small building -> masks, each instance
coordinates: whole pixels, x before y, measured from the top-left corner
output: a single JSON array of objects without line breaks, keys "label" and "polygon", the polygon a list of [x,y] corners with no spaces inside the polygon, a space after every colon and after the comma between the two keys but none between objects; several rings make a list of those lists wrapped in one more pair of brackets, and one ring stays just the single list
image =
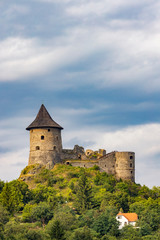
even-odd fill
[{"label": "small building", "polygon": [[132,225],[134,228],[138,219],[138,215],[135,213],[123,213],[119,212],[116,217],[116,220],[119,221],[120,225],[119,224],[119,229],[121,229],[125,226],[128,225]]}]

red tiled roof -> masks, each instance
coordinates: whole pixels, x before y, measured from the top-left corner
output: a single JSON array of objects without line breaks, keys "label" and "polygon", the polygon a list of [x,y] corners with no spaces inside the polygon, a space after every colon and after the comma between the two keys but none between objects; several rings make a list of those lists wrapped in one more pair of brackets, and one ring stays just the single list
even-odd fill
[{"label": "red tiled roof", "polygon": [[138,220],[138,215],[135,213],[122,213],[120,212],[116,215],[119,216],[120,215],[125,217],[129,222],[134,222]]}]

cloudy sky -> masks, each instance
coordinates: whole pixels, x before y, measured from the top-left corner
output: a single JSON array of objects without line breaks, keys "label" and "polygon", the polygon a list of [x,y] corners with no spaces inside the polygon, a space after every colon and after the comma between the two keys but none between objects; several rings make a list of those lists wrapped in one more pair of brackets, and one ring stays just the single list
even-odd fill
[{"label": "cloudy sky", "polygon": [[134,151],[136,155],[136,182],[150,187],[160,185],[160,70],[160,2],[153,0],[113,0],[78,0],[7,0],[0,2],[1,19],[0,24],[0,149],[0,179],[9,181],[18,178],[21,170],[27,165],[29,153],[29,133],[25,129],[34,119],[42,103],[44,104],[55,121],[65,128],[62,133],[64,148],[73,148],[75,143],[91,149],[105,148],[108,152],[115,151]]}]

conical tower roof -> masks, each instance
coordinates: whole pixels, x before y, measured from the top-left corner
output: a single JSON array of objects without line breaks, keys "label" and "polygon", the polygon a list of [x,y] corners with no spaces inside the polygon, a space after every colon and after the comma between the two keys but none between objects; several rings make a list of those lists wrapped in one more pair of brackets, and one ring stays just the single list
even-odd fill
[{"label": "conical tower roof", "polygon": [[39,128],[56,128],[63,129],[62,127],[53,120],[43,104],[42,104],[38,113],[35,119],[26,129],[27,130],[29,130]]}]

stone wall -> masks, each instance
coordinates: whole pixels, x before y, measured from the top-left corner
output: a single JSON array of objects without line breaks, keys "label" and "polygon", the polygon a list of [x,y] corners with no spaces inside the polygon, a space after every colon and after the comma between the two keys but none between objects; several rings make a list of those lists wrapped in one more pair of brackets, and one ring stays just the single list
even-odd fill
[{"label": "stone wall", "polygon": [[79,167],[77,166],[82,167],[89,168],[94,166],[95,165],[99,166],[101,172],[105,172],[109,174],[115,175],[115,176],[117,179],[130,180],[134,182],[135,180],[135,153],[133,152],[112,152],[110,153],[109,153],[99,159],[95,160],[90,160],[88,159],[84,161],[82,160],[69,160],[69,157],[68,160],[64,163],[69,164],[71,164],[72,166]]},{"label": "stone wall", "polygon": [[116,158],[115,173],[116,177],[119,179],[128,180],[135,181],[135,153],[133,152],[116,152],[115,154]]},{"label": "stone wall", "polygon": [[69,161],[66,161],[66,165],[71,164],[72,166],[77,167],[90,168],[96,165],[98,166],[98,162],[96,161],[77,161],[79,160],[75,161],[77,160],[73,161],[75,160],[71,161],[67,160]]},{"label": "stone wall", "polygon": [[61,158],[63,161],[71,159],[74,160],[80,159],[81,160],[87,160],[87,158],[84,151],[84,148],[77,145],[76,146],[75,144],[74,149],[62,149]]},{"label": "stone wall", "polygon": [[44,128],[42,129],[34,129],[30,130],[30,150],[29,161],[29,165],[37,163],[44,165],[48,165],[46,166],[50,168],[56,163],[62,162],[61,161],[60,155],[62,151],[62,149],[61,130],[57,128]]},{"label": "stone wall", "polygon": [[98,166],[99,166],[101,171],[104,171],[108,173],[109,174],[115,174],[115,163],[116,161],[115,152],[110,152],[112,153],[109,153],[99,159]]}]

